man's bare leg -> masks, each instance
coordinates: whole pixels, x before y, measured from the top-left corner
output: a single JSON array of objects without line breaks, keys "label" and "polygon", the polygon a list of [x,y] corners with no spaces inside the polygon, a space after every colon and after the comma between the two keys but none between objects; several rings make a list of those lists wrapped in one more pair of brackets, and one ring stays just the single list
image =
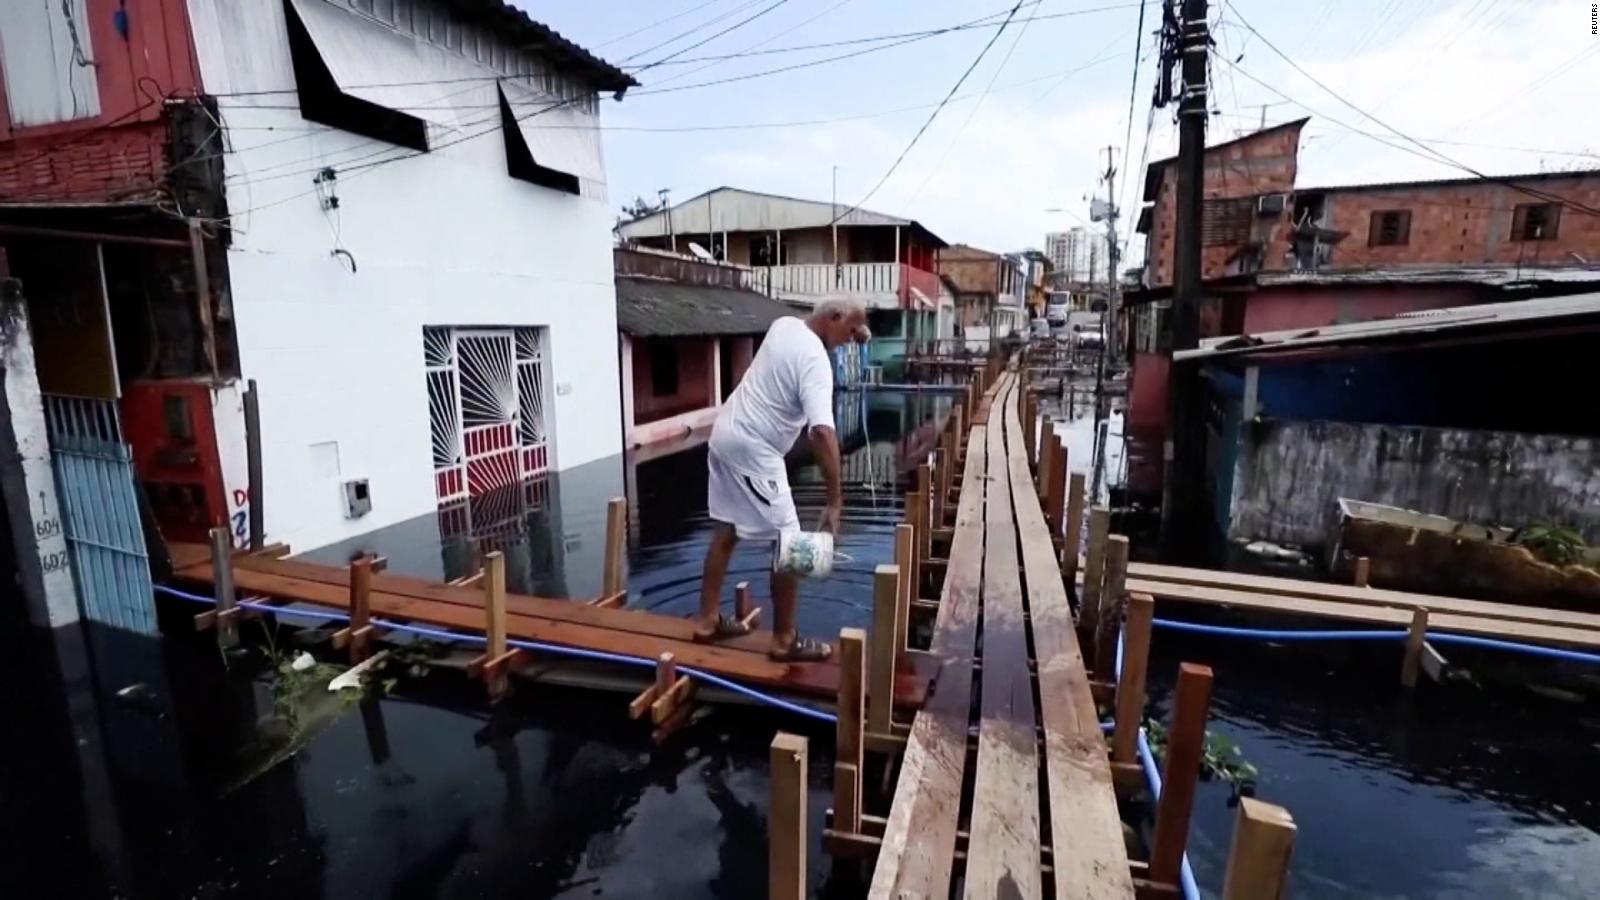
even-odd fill
[{"label": "man's bare leg", "polygon": [[714,522],[703,570],[699,610],[694,618],[696,637],[707,639],[716,636],[722,588],[731,557],[738,540],[737,533],[731,524]]}]

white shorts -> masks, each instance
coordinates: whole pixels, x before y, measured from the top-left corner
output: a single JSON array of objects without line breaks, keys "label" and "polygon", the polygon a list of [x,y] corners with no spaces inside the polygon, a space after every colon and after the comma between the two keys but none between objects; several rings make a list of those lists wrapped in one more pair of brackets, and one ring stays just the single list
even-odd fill
[{"label": "white shorts", "polygon": [[740,539],[777,541],[781,534],[800,531],[799,523],[790,488],[784,474],[756,476],[746,474],[733,469],[713,450],[708,452],[708,514],[713,520],[732,525]]}]

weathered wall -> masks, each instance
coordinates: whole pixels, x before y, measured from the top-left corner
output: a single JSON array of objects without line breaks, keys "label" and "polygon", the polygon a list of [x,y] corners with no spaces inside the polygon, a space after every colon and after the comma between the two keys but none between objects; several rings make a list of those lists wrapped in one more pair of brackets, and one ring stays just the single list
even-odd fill
[{"label": "weathered wall", "polygon": [[[717,402],[712,392],[712,342],[702,338],[650,338],[633,340],[632,364],[634,423],[641,424],[701,408],[717,406]],[[652,368],[656,354],[673,351],[666,349],[671,347],[676,353],[678,380],[676,391],[659,394],[652,378]]]},{"label": "weathered wall", "polygon": [[[1245,296],[1242,333],[1251,334],[1280,330],[1317,327],[1378,319],[1415,311],[1467,305],[1478,301],[1478,293],[1469,285],[1419,285],[1286,288],[1263,287]],[[1211,334],[1226,333],[1219,329]]]},{"label": "weathered wall", "polygon": [[1266,420],[1243,429],[1233,488],[1230,537],[1319,545],[1325,541],[1339,496],[1371,501],[1484,524],[1517,527],[1539,520],[1563,521],[1580,529],[1589,542],[1600,541],[1600,439],[1490,431],[1473,431],[1312,421]]}]

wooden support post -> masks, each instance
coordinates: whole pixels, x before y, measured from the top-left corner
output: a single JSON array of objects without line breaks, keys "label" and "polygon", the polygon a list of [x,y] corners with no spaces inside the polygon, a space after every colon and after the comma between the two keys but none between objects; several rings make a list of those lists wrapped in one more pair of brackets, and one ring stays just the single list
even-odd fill
[{"label": "wooden support post", "polygon": [[900,603],[902,570],[898,566],[880,565],[875,569],[874,584],[874,615],[871,635],[872,653],[868,669],[869,682],[868,697],[868,730],[878,733],[889,734],[892,717],[895,660],[897,656],[897,637],[900,627],[897,620]]},{"label": "wooden support post", "polygon": [[934,462],[931,476],[930,497],[930,511],[928,524],[930,535],[934,529],[945,527],[945,510],[949,494],[944,488],[949,457],[943,445],[934,451]]},{"label": "wooden support post", "polygon": [[768,818],[769,853],[769,900],[806,900],[807,846],[808,840],[807,791],[808,741],[802,736],[779,732],[770,745],[770,779],[771,789]]},{"label": "wooden support post", "polygon": [[754,604],[751,594],[751,589],[748,582],[740,582],[735,585],[735,617],[743,626],[753,630],[758,623],[761,615],[761,608]]},{"label": "wooden support post", "polygon": [[349,563],[349,625],[334,635],[332,640],[335,646],[348,644],[350,663],[355,664],[367,659],[371,638],[374,630],[370,622],[370,596],[373,571],[371,556],[363,556]]},{"label": "wooden support post", "polygon": [[505,665],[508,655],[506,624],[506,604],[505,561],[501,551],[493,551],[485,556],[483,585],[486,622],[486,675],[490,696],[497,699],[506,693],[508,682]]},{"label": "wooden support post", "polygon": [[236,621],[238,613],[231,558],[232,548],[232,536],[227,528],[217,527],[210,530],[210,537],[213,577],[213,589],[216,602],[215,618],[218,645],[226,649],[239,645]]},{"label": "wooden support post", "polygon": [[1142,723],[1145,701],[1145,688],[1155,600],[1146,593],[1130,594],[1125,632],[1122,667],[1118,677],[1115,701],[1115,724],[1112,746],[1112,759],[1114,763],[1136,764],[1137,733]]},{"label": "wooden support post", "polygon": [[1414,688],[1417,682],[1424,650],[1429,612],[1426,607],[1415,608],[1406,641],[1401,674],[1401,684],[1407,688]]},{"label": "wooden support post", "polygon": [[1096,507],[1091,510],[1089,518],[1088,544],[1083,586],[1079,598],[1079,615],[1078,626],[1080,646],[1088,663],[1092,663],[1093,643],[1098,628],[1100,599],[1103,588],[1106,546],[1109,530],[1109,510],[1103,507]]},{"label": "wooden support post", "polygon": [[913,601],[919,600],[919,586],[916,578],[907,576],[907,572],[918,572],[921,567],[914,565],[915,549],[915,531],[911,525],[901,524],[895,528],[894,563],[901,575],[897,583],[896,635],[895,646],[897,655],[909,647],[909,611]]},{"label": "wooden support post", "polygon": [[1355,558],[1352,582],[1355,587],[1365,587],[1369,586],[1370,573],[1370,558],[1363,556]]},{"label": "wooden support post", "polygon": [[1185,852],[1200,764],[1204,752],[1205,734],[1213,677],[1211,668],[1184,662],[1180,667],[1171,722],[1168,729],[1162,795],[1157,808],[1149,871],[1151,881],[1173,884],[1178,883],[1182,858]]},{"label": "wooden support post", "polygon": [[860,832],[861,806],[860,774],[863,766],[863,734],[865,655],[866,632],[858,628],[843,628],[839,637],[839,657],[840,677],[837,704],[836,764],[834,774],[833,827],[837,832],[856,833]]},{"label": "wooden support post", "polygon": [[929,514],[932,485],[932,474],[930,465],[925,463],[917,467],[916,487],[917,517],[915,521],[917,533],[915,561],[916,567],[910,575],[913,592],[917,590],[922,562],[932,556],[932,540],[933,526]]},{"label": "wooden support post", "polygon": [[1079,563],[1078,560],[1082,538],[1082,521],[1085,498],[1085,476],[1081,473],[1073,473],[1070,477],[1067,493],[1065,519],[1063,526],[1063,547],[1062,554],[1063,570],[1069,583],[1075,578]]},{"label": "wooden support post", "polygon": [[1051,456],[1050,468],[1045,477],[1046,492],[1044,501],[1047,520],[1052,530],[1053,537],[1062,534],[1066,485],[1066,475],[1069,463],[1068,452],[1065,441],[1058,436],[1053,436],[1051,442],[1054,446]]},{"label": "wooden support post", "polygon": [[1041,418],[1037,465],[1035,477],[1036,493],[1042,504],[1046,494],[1047,473],[1054,464],[1053,455],[1056,448],[1053,438],[1054,426],[1053,420],[1049,415]]},{"label": "wooden support post", "polygon": [[1105,570],[1097,620],[1093,667],[1094,676],[1103,681],[1110,681],[1114,678],[1116,640],[1121,627],[1126,597],[1124,588],[1129,557],[1129,542],[1123,535],[1112,535],[1107,541]]},{"label": "wooden support post", "polygon": [[256,380],[252,378],[247,380],[247,388],[243,396],[243,408],[246,437],[248,520],[249,533],[248,546],[252,553],[260,553],[265,546],[263,474],[259,396]]},{"label": "wooden support post", "polygon": [[1037,405],[1037,399],[1035,394],[1031,390],[1023,392],[1021,415],[1022,432],[1026,457],[1031,466],[1037,460],[1038,434],[1036,429]]},{"label": "wooden support post", "polygon": [[608,598],[626,591],[624,572],[626,545],[627,508],[625,498],[618,497],[608,500],[605,533],[604,564],[601,595]]},{"label": "wooden support post", "polygon": [[1287,896],[1288,872],[1296,831],[1292,816],[1281,807],[1247,797],[1240,800],[1222,890],[1222,900],[1280,900]]},{"label": "wooden support post", "polygon": [[657,698],[670,692],[678,677],[676,668],[675,655],[670,652],[662,652],[658,658],[654,686]]}]

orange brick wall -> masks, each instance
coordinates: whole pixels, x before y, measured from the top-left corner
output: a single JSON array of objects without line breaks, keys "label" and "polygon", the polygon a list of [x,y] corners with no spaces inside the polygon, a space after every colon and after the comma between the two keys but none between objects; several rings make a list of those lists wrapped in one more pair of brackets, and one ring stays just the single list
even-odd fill
[{"label": "orange brick wall", "polygon": [[154,192],[165,183],[167,136],[165,122],[155,120],[46,138],[0,142],[0,199],[13,202],[40,201],[104,201],[125,199]]},{"label": "orange brick wall", "polygon": [[[1207,199],[1251,197],[1269,193],[1286,193],[1293,190],[1297,167],[1300,124],[1253,135],[1207,151],[1203,195]],[[1152,286],[1170,284],[1173,276],[1173,239],[1175,229],[1176,167],[1169,162],[1161,167],[1161,182],[1155,199],[1151,228],[1146,241],[1147,282]],[[1270,247],[1287,242],[1289,209],[1279,216],[1255,219],[1253,237],[1268,242]],[[1230,274],[1229,259],[1240,249],[1236,246],[1212,246],[1203,248],[1202,276],[1208,278]],[[1275,267],[1270,254],[1265,267]]]},{"label": "orange brick wall", "polygon": [[[1555,239],[1525,242],[1508,240],[1515,208],[1519,204],[1544,202],[1504,183],[1478,181],[1472,184],[1330,191],[1326,196],[1325,221],[1333,228],[1350,234],[1333,248],[1329,267],[1350,268],[1436,264],[1575,264],[1574,252],[1590,262],[1600,261],[1600,218],[1569,206],[1562,210]],[[1600,176],[1589,174],[1512,183],[1540,192],[1570,198],[1592,208],[1600,208]],[[1411,217],[1408,243],[1394,246],[1368,246],[1372,212],[1384,210],[1410,210]],[[1279,268],[1287,242],[1277,247]]]}]

